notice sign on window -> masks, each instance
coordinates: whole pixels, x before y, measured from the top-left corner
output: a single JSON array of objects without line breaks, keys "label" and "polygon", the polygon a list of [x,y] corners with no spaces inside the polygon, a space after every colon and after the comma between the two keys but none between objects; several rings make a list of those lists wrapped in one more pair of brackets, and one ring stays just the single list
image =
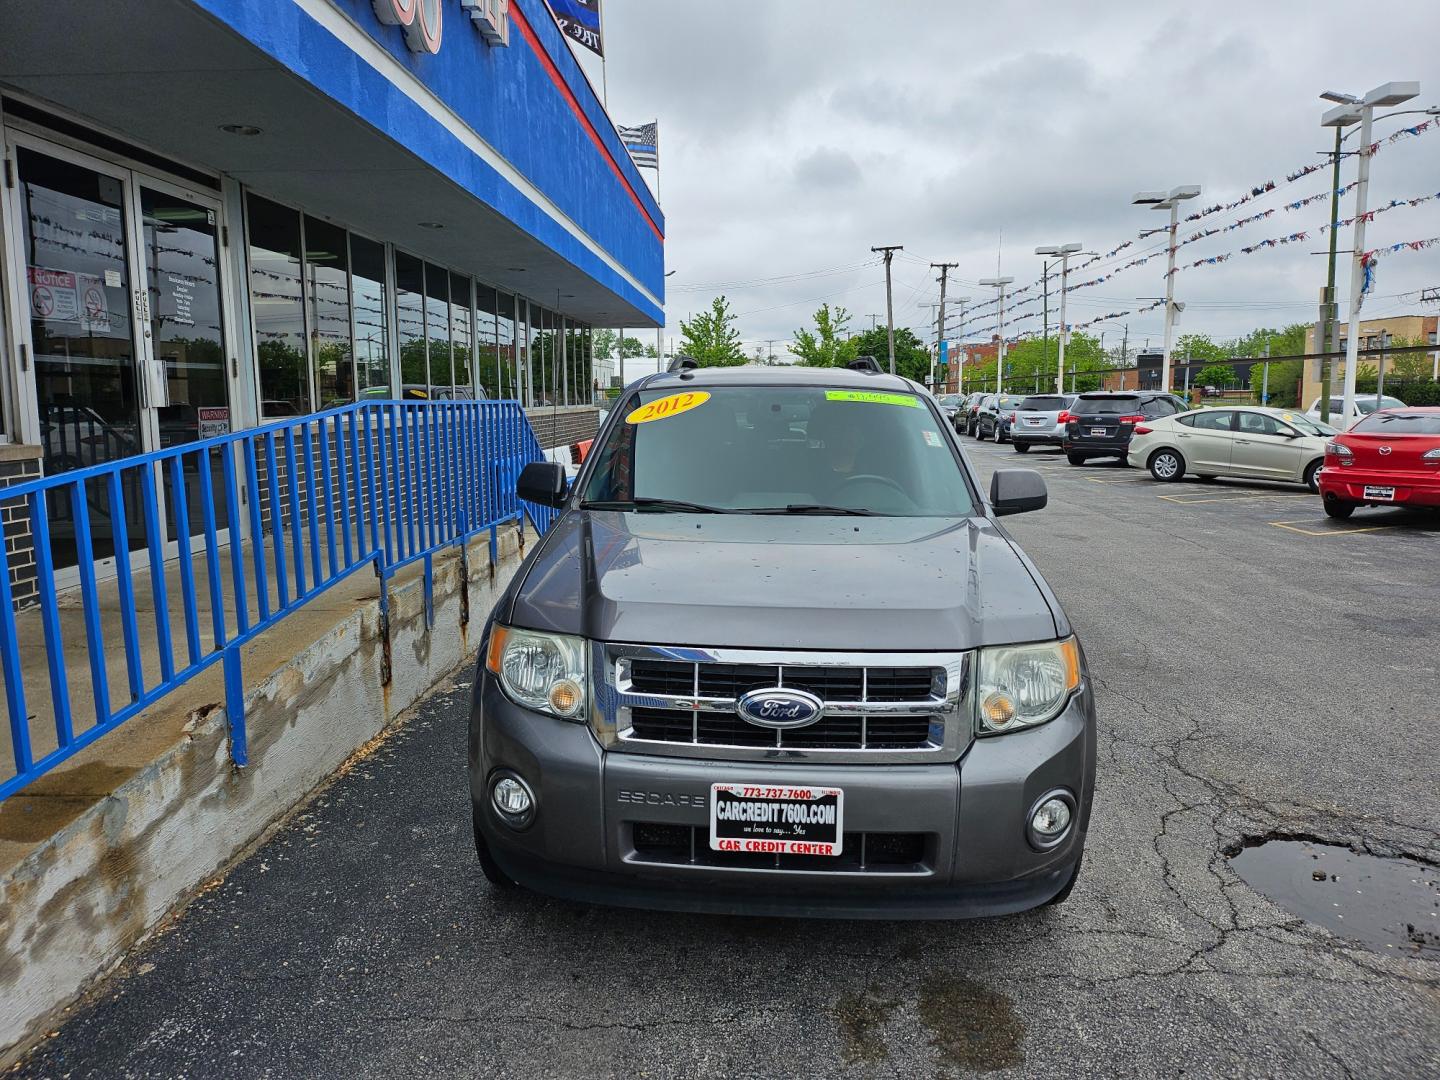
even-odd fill
[{"label": "notice sign on window", "polygon": [[47,321],[78,321],[80,310],[77,276],[72,273],[31,266],[28,270],[32,316]]},{"label": "notice sign on window", "polygon": [[198,438],[205,439],[228,434],[230,430],[229,411],[228,407],[198,407]]}]

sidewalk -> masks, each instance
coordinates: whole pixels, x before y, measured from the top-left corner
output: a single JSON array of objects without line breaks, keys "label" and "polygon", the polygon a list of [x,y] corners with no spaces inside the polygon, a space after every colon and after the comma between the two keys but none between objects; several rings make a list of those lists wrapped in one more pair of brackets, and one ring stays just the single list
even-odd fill
[{"label": "sidewalk", "polygon": [[[391,683],[383,685],[378,580],[365,566],[259,636],[243,650],[250,766],[238,771],[229,760],[222,669],[218,663],[0,804],[0,1008],[0,1067],[9,1057],[4,1047],[24,1041],[35,1025],[113,963],[179,901],[257,837],[360,747],[469,659],[494,600],[520,562],[520,534],[510,525],[500,530],[500,562],[491,573],[488,535],[468,547],[469,579],[462,584],[458,548],[434,557],[434,627],[427,627],[421,563],[405,569],[389,582]],[[38,612],[29,611],[19,619],[32,744],[37,759],[56,745],[51,693]],[[95,721],[79,594],[61,600],[66,669],[77,735]],[[130,700],[114,580],[100,587],[112,703]],[[148,572],[134,574],[147,687],[158,681],[155,621]],[[178,578],[172,565],[166,579],[177,668],[186,664],[185,626],[177,605]],[[223,549],[226,626],[234,632],[234,596],[229,592],[228,549]],[[13,773],[8,729],[0,743],[1,776]],[[202,650],[211,646],[209,610],[200,611]],[[461,624],[462,588],[468,592],[469,623]],[[204,555],[198,555],[196,581],[206,573]]]}]

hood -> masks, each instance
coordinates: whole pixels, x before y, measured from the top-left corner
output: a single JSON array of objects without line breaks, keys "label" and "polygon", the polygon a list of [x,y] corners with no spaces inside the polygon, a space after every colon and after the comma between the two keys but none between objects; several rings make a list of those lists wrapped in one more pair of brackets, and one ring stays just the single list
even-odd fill
[{"label": "hood", "polygon": [[923,651],[970,649],[981,645],[1053,638],[1060,632],[1046,594],[1006,535],[989,519],[810,517],[571,511],[558,520],[513,595],[509,619],[514,625],[618,642],[745,648]]}]

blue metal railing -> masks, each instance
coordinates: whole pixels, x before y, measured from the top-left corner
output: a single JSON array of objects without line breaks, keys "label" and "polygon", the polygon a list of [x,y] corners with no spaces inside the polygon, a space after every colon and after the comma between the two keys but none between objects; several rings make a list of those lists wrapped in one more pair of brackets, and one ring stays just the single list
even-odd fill
[{"label": "blue metal railing", "polygon": [[[492,562],[497,556],[496,527],[527,515],[543,534],[556,511],[517,500],[514,484],[523,466],[544,456],[519,403],[491,401],[367,402],[69,471],[0,490],[0,655],[14,774],[0,781],[0,800],[28,784],[214,664],[222,663],[232,759],[247,764],[241,648],[311,599],[364,567],[372,567],[379,578],[382,618],[388,618],[387,582],[400,569],[423,561],[427,620],[433,621],[431,561],[437,551],[466,543],[488,530]],[[11,567],[27,522],[33,539],[38,612],[14,613]],[[53,727],[38,718],[33,731],[23,670],[38,670],[42,651],[47,669]],[[57,593],[56,568],[73,569],[79,597]],[[98,580],[96,560],[114,559],[115,580]],[[123,672],[113,681],[106,657],[123,649]],[[81,672],[68,667],[66,645],[85,658]],[[76,695],[92,697],[93,709],[76,716]]]}]

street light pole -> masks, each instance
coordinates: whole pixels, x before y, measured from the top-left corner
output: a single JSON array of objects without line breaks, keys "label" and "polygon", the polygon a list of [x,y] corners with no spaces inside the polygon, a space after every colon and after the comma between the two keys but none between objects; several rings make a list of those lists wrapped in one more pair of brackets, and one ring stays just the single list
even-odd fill
[{"label": "street light pole", "polygon": [[1174,300],[1174,279],[1176,271],[1175,259],[1177,250],[1178,210],[1180,202],[1199,196],[1201,189],[1198,185],[1182,185],[1165,192],[1139,192],[1132,199],[1132,203],[1138,205],[1149,205],[1153,208],[1169,210],[1169,223],[1167,231],[1167,262],[1164,331],[1162,353],[1161,392],[1169,393],[1171,386],[1171,352],[1174,322],[1177,306]]},{"label": "street light pole", "polygon": [[892,276],[891,268],[894,252],[903,249],[903,245],[888,245],[884,246],[872,246],[871,251],[883,253],[886,277],[887,315],[888,348],[889,360],[889,371],[892,376],[896,373],[895,352],[895,341],[893,311]]},{"label": "street light pole", "polygon": [[1060,318],[1056,391],[1059,395],[1064,393],[1065,356],[1068,334],[1068,325],[1066,321],[1066,298],[1068,282],[1068,257],[1081,250],[1082,245],[1078,243],[1070,243],[1058,246],[1042,246],[1035,249],[1036,254],[1044,256],[1059,256],[1061,264]]},{"label": "street light pole", "polygon": [[1355,395],[1360,328],[1359,316],[1363,300],[1365,266],[1364,259],[1365,220],[1370,166],[1370,148],[1374,109],[1378,106],[1389,106],[1401,103],[1419,95],[1419,84],[1415,82],[1391,82],[1372,89],[1357,105],[1353,99],[1327,112],[1321,121],[1324,126],[1339,126],[1359,119],[1361,141],[1357,174],[1350,295],[1342,413],[1342,422],[1347,428],[1355,416]]},{"label": "street light pole", "polygon": [[[937,358],[941,350],[942,343],[945,339],[946,290],[949,269],[956,268],[959,264],[954,262],[948,263],[943,262],[938,264],[931,263],[931,268],[938,268],[940,272],[940,290],[936,352]],[[930,390],[934,391],[934,373],[932,369]]]},{"label": "street light pole", "polygon": [[998,334],[997,357],[997,371],[996,394],[1002,393],[1002,384],[1005,354],[1004,315],[1004,302],[1006,286],[1014,281],[1013,276],[1000,277],[983,279],[978,283],[983,286],[998,288],[998,307],[997,326]]}]

